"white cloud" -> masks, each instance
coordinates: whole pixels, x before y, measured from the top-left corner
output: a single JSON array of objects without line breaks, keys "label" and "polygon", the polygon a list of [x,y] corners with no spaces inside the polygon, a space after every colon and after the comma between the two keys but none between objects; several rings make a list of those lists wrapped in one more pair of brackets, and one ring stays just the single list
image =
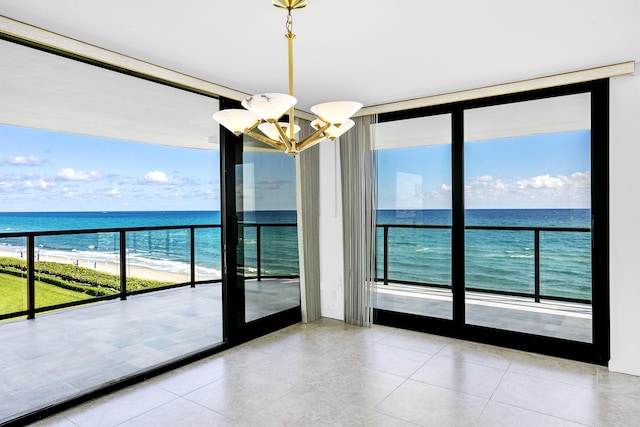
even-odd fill
[{"label": "white cloud", "polygon": [[570,180],[575,188],[590,188],[591,184],[591,179],[590,172],[589,171],[585,172],[576,172],[571,175]]},{"label": "white cloud", "polygon": [[[162,171],[151,171],[144,175],[141,181],[144,183],[159,184],[164,184],[170,186],[170,188],[174,188],[174,186],[181,186],[185,184],[190,184],[194,183],[190,180],[179,176],[171,176]],[[136,181],[133,183],[140,183],[140,180]]]},{"label": "white cloud", "polygon": [[73,181],[94,181],[103,178],[102,174],[98,172],[94,171],[77,171],[72,168],[64,168],[57,171],[57,177],[62,180]]},{"label": "white cloud", "polygon": [[589,196],[589,189],[591,184],[590,171],[576,172],[569,176],[561,175],[553,176],[546,174],[524,179],[513,180],[505,177],[495,179],[489,176],[470,177],[465,184],[465,197],[471,202],[500,206],[512,205],[516,206],[532,204],[534,206],[542,205],[555,206],[562,206],[566,203],[588,206]]},{"label": "white cloud", "polygon": [[50,187],[55,185],[55,183],[42,180],[41,179],[38,183],[38,187],[44,189],[46,189]]},{"label": "white cloud", "polygon": [[121,196],[121,194],[118,187],[116,187],[111,190],[107,191],[106,194],[113,197],[120,198]]},{"label": "white cloud", "polygon": [[11,189],[15,184],[14,182],[6,181],[0,181],[0,189],[3,190]]},{"label": "white cloud", "polygon": [[148,172],[144,177],[145,182],[159,183],[168,183],[169,179],[166,173],[161,171],[150,171],[152,172]]},{"label": "white cloud", "polygon": [[43,180],[36,175],[30,173],[28,174],[12,174],[0,175],[0,190],[9,190],[17,192],[21,192],[27,190],[47,189],[55,185],[55,182]]},{"label": "white cloud", "polygon": [[565,185],[566,177],[561,176],[557,177],[551,177],[550,175],[546,174],[547,175],[537,176],[530,179],[522,180],[517,181],[518,188],[523,189],[533,188],[534,189],[562,189]]},{"label": "white cloud", "polygon": [[45,160],[41,158],[34,156],[9,156],[4,158],[4,162],[15,166],[39,166],[44,164]]}]

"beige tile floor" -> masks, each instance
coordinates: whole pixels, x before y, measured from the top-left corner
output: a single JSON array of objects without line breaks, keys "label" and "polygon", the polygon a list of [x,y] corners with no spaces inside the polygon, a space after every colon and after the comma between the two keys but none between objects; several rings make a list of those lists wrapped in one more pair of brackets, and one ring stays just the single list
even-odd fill
[{"label": "beige tile floor", "polygon": [[72,409],[36,424],[40,426],[287,426],[334,425],[349,426],[640,426],[640,378],[608,372],[607,368],[436,336],[378,326],[367,328],[351,326],[335,320],[322,319],[310,324],[298,324],[135,386]]}]

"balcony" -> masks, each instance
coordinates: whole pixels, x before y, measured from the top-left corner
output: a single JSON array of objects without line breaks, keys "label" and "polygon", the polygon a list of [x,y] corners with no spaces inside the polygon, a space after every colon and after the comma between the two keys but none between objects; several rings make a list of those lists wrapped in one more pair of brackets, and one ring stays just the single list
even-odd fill
[{"label": "balcony", "polygon": [[[465,226],[465,233],[467,241],[465,303],[465,323],[469,324],[588,343],[592,342],[592,325],[590,251],[590,229],[576,227],[478,226]],[[450,247],[432,249],[437,243],[450,238],[451,225],[436,225],[380,224],[378,230],[375,307],[386,310],[452,320],[453,316],[453,298],[451,282],[451,262]],[[559,242],[572,248],[572,259],[562,266],[565,270],[558,271],[555,264],[559,255],[555,250]],[[422,252],[419,256],[411,257],[409,252]]]},{"label": "balcony", "polygon": [[[0,424],[23,414],[85,394],[116,381],[124,381],[177,360],[218,346],[223,342],[220,225],[52,231],[32,233],[5,233],[0,236],[1,267],[0,282],[4,310],[0,314],[0,383],[6,394],[0,402]],[[245,293],[245,318],[247,322],[300,305],[299,279],[288,270],[284,272],[275,267],[265,248],[272,244],[273,229],[296,226],[291,224],[243,224],[247,242]],[[76,250],[70,250],[70,241],[75,242]]]}]

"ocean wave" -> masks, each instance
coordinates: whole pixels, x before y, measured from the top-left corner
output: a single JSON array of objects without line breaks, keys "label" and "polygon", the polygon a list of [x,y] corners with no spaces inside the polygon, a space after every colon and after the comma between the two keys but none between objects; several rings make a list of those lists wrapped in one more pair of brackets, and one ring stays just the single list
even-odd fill
[{"label": "ocean wave", "polygon": [[[88,268],[97,268],[110,264],[118,264],[120,258],[118,253],[114,253],[74,250],[70,251],[54,250],[40,250],[36,255],[38,261],[49,262],[64,262]],[[130,254],[127,258],[127,265],[159,271],[163,271],[173,273],[186,274],[190,274],[190,266],[189,262],[185,262],[162,259],[153,259],[137,255],[132,256]],[[221,277],[221,270],[207,266],[196,265],[196,274],[217,277]]]},{"label": "ocean wave", "polygon": [[431,251],[431,248],[427,247],[420,247],[422,248],[416,249],[416,252],[426,252]]}]

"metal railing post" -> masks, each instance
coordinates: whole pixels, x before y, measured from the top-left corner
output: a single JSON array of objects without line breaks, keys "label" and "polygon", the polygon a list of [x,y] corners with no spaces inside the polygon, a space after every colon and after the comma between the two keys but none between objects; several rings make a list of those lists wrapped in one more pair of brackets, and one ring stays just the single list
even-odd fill
[{"label": "metal railing post", "polygon": [[389,227],[385,225],[383,229],[383,281],[384,285],[388,285],[389,278],[388,275],[388,237]]},{"label": "metal railing post", "polygon": [[257,281],[261,281],[261,226],[258,224],[256,227],[256,246],[257,246],[256,250],[257,254],[256,253],[257,259]]},{"label": "metal railing post", "polygon": [[195,228],[190,226],[190,274],[191,288],[195,288],[196,273],[195,262]]},{"label": "metal railing post", "polygon": [[535,263],[534,284],[534,298],[535,302],[540,302],[540,230],[535,228],[534,235],[534,248],[535,253],[534,258]]},{"label": "metal railing post", "polygon": [[27,319],[35,319],[35,253],[34,235],[27,235],[26,261],[27,291]]},{"label": "metal railing post", "polygon": [[126,256],[126,231],[120,231],[120,243],[119,247],[120,265],[120,300],[127,300],[127,290],[126,283],[127,279]]}]

